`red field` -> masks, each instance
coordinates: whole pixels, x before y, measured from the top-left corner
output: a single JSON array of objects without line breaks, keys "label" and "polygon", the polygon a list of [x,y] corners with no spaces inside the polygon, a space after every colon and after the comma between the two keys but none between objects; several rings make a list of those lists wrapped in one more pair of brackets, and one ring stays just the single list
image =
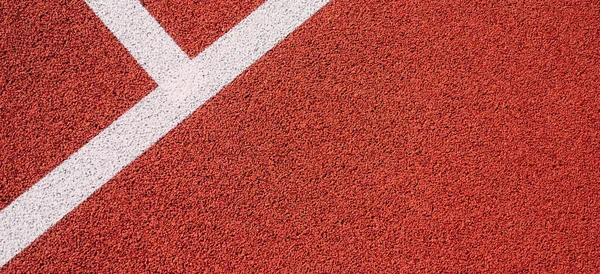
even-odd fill
[{"label": "red field", "polygon": [[[350,273],[481,272],[512,273],[528,272],[591,273],[600,271],[600,1],[526,1],[510,2],[333,0],[49,230],[0,269],[5,273],[112,272],[299,272]],[[83,1],[7,1],[0,5],[0,83],[0,209],[4,208],[158,86]],[[184,1],[144,0],[145,7],[190,57],[195,57],[265,1]]]}]

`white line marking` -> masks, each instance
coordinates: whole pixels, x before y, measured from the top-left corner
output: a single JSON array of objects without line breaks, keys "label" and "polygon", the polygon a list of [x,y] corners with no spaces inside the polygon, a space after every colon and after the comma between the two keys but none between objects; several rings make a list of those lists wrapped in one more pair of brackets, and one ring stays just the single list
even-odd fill
[{"label": "white line marking", "polygon": [[[175,70],[180,72],[175,81],[162,78],[162,71],[174,71],[170,68],[162,69],[159,63],[142,53],[133,56],[150,67],[158,66],[157,71],[158,78],[163,80],[159,87],[148,95],[42,179],[0,212],[0,266],[5,264],[81,203],[167,133],[230,82],[327,3],[330,0],[272,0],[265,3],[186,65]],[[143,46],[124,44],[133,53]],[[135,38],[126,38],[130,41],[143,41]],[[118,5],[107,5],[104,7],[118,7]],[[122,30],[112,30],[118,32],[126,33]],[[117,28],[124,25],[114,24]]]},{"label": "white line marking", "polygon": [[87,4],[116,37],[126,48],[151,77],[154,80],[160,85],[179,75],[178,70],[186,66],[191,61],[164,29],[160,25],[142,5],[139,0],[86,0]]}]

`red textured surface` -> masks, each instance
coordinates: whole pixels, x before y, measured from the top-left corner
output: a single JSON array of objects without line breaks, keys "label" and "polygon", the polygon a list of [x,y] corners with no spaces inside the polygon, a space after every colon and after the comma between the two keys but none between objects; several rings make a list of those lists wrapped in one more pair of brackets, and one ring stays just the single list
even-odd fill
[{"label": "red textured surface", "polygon": [[600,268],[600,91],[600,4],[596,2],[528,2],[496,4],[439,1],[426,3],[335,0],[179,126],[2,269],[8,272],[120,271],[124,272],[204,270],[211,272],[254,271],[268,272],[286,269],[296,272],[564,272],[597,272]]},{"label": "red textured surface", "polygon": [[0,150],[0,210],[7,205],[107,126],[155,87],[152,81],[126,50],[86,5],[83,1],[1,1],[0,6]]},{"label": "red textured surface", "polygon": [[266,0],[208,0],[196,1],[190,0],[186,1],[172,0],[141,0],[142,3],[161,25],[173,38],[177,43],[190,57],[194,57],[224,34],[263,3]]}]

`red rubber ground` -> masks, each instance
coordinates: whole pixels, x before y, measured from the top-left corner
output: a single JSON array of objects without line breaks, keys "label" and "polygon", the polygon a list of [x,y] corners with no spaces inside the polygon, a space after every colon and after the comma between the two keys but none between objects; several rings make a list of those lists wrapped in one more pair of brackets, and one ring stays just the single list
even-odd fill
[{"label": "red rubber ground", "polygon": [[146,8],[159,22],[178,44],[190,57],[194,57],[229,30],[262,4],[266,0],[214,0],[192,1],[164,0],[140,0]]},{"label": "red rubber ground", "polygon": [[[0,210],[34,184],[147,94],[157,87],[128,52],[87,6],[84,1],[63,1],[8,1],[1,3],[0,38],[1,56],[0,81],[3,85],[0,101],[0,195]],[[145,0],[144,5],[166,28],[183,49],[193,57],[217,39],[264,1],[206,1],[202,3],[187,3],[192,12],[180,20],[175,15],[184,11],[185,7],[181,1],[159,1]],[[194,33],[191,37],[185,33]]]},{"label": "red rubber ground", "polygon": [[[356,272],[360,273],[387,272],[526,272],[592,273],[600,271],[600,3],[559,1],[506,3],[371,1],[334,0],[232,83],[3,268],[5,272],[197,272]],[[167,12],[150,10],[168,31],[178,22],[161,19]],[[190,7],[179,11],[180,21],[203,13]],[[189,53],[197,52],[185,42],[182,46]]]},{"label": "red rubber ground", "polygon": [[93,13],[83,1],[0,1],[0,81],[2,85],[0,99],[0,210],[6,206],[108,125],[153,89],[156,85],[120,43]]}]

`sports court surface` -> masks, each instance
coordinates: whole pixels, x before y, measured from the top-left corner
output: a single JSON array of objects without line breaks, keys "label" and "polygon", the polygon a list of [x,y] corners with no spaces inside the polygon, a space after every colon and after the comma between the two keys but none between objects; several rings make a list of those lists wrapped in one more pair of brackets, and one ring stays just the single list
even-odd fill
[{"label": "sports court surface", "polygon": [[436,273],[521,272],[600,273],[600,1],[539,1],[211,0],[77,0],[35,1],[0,1],[0,273],[161,272]]}]

